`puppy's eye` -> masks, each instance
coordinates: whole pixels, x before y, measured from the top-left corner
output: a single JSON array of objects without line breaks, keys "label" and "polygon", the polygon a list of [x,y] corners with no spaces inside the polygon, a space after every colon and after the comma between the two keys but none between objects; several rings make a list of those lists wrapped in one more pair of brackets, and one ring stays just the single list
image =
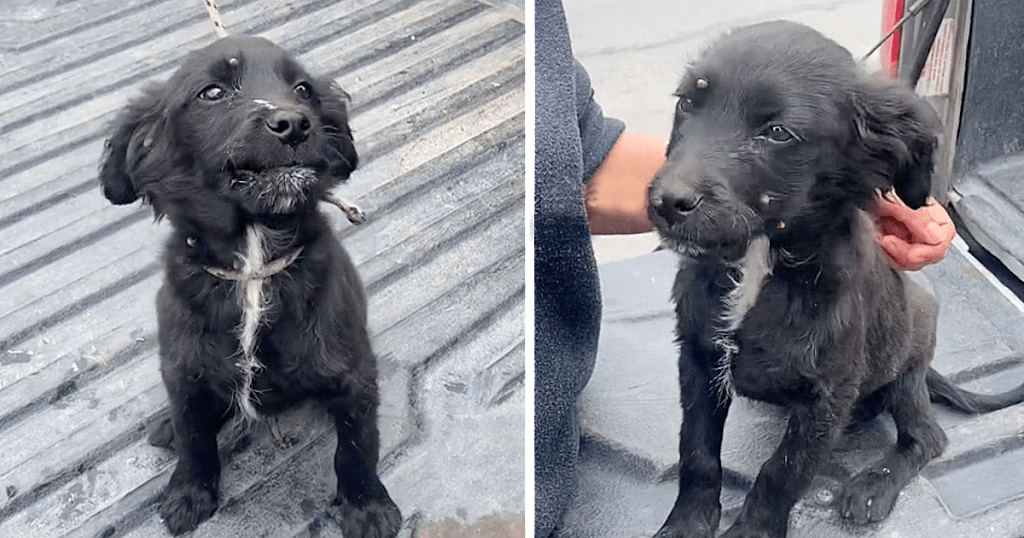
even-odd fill
[{"label": "puppy's eye", "polygon": [[778,142],[784,142],[789,140],[793,138],[790,132],[780,125],[773,125],[768,129],[767,137],[771,140]]},{"label": "puppy's eye", "polygon": [[200,99],[208,101],[217,101],[226,97],[228,93],[224,88],[214,84],[207,87],[200,91],[197,97]]},{"label": "puppy's eye", "polygon": [[692,111],[694,104],[692,99],[686,96],[679,96],[676,106],[677,112],[686,113]]},{"label": "puppy's eye", "polygon": [[799,140],[799,137],[783,125],[779,124],[771,124],[758,137],[769,140],[773,142],[780,143],[788,142],[792,140]]},{"label": "puppy's eye", "polygon": [[293,92],[297,95],[302,99],[310,99],[312,96],[312,90],[308,83],[303,82],[298,84],[293,88]]}]

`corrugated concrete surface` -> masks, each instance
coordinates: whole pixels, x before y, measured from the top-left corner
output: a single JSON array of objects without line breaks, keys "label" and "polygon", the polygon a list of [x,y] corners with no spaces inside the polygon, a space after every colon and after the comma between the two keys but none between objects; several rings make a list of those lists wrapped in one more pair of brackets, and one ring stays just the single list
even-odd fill
[{"label": "corrugated concrete surface", "polygon": [[[353,97],[353,127],[362,165],[340,192],[368,211],[369,224],[353,228],[331,206],[325,206],[368,287],[372,331],[381,365],[382,478],[406,517],[403,536],[524,536],[524,520],[524,34],[522,3],[473,0],[259,0],[223,0],[219,6],[230,33],[265,36],[297,54],[310,71],[332,75]],[[154,295],[162,277],[158,257],[169,223],[154,224],[149,207],[109,205],[97,189],[97,164],[112,115],[149,80],[167,78],[185,53],[215,39],[200,0],[13,0],[0,8],[0,537],[149,537],[166,535],[153,504],[173,468],[173,455],[145,443],[146,426],[166,413],[166,397],[158,375]],[[332,427],[307,409],[243,432],[230,429],[222,435],[222,508],[194,536],[338,536],[320,516],[334,488]]]}]

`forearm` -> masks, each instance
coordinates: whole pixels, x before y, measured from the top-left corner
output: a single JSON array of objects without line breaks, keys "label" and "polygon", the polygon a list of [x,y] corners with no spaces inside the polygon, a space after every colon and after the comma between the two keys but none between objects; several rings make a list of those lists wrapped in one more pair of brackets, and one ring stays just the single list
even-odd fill
[{"label": "forearm", "polygon": [[654,174],[664,162],[666,144],[662,138],[626,130],[619,137],[585,186],[585,197],[589,228],[592,234],[622,234],[647,232],[653,229],[647,217],[647,187]]}]

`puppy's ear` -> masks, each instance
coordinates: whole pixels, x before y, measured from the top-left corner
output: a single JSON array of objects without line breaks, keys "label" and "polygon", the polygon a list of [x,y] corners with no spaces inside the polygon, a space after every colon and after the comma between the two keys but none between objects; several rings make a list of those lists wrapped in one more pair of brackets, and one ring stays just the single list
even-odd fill
[{"label": "puppy's ear", "polygon": [[113,132],[106,142],[100,166],[99,178],[104,196],[114,204],[128,204],[145,195],[145,177],[143,167],[152,165],[155,159],[165,158],[171,151],[166,133],[167,125],[161,95],[161,86],[154,86],[147,89],[145,94],[130,103],[113,121]]},{"label": "puppy's ear", "polygon": [[358,156],[353,141],[352,133],[348,123],[348,111],[351,100],[350,96],[332,80],[328,78],[318,80],[317,86],[322,92],[320,96],[321,118],[332,146],[338,153],[336,161],[331,163],[331,172],[343,179],[348,178],[358,165]]},{"label": "puppy's ear", "polygon": [[928,103],[908,89],[886,81],[865,79],[861,81],[852,98],[855,133],[859,148],[866,154],[859,164],[866,165],[871,190],[894,187],[902,200],[914,209],[923,205],[930,192],[934,157],[941,125],[937,115]]}]

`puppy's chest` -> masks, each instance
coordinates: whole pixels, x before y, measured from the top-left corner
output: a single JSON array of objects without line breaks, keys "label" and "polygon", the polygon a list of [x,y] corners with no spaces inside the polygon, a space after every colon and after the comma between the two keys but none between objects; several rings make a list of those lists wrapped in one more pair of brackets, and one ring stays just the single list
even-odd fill
[{"label": "puppy's chest", "polygon": [[718,368],[720,382],[725,385],[720,389],[739,393],[750,397],[772,401],[778,401],[786,398],[783,394],[802,386],[805,360],[814,360],[810,355],[818,352],[811,343],[809,328],[804,322],[805,318],[798,312],[794,312],[785,287],[772,280],[764,282],[759,292],[758,298],[735,328],[719,332],[716,341],[720,356]]},{"label": "puppy's chest", "polygon": [[230,282],[237,306],[238,320],[233,330],[238,346],[234,359],[238,378],[234,382],[234,401],[244,416],[254,419],[258,417],[257,407],[261,404],[261,393],[266,400],[271,392],[280,392],[280,380],[267,370],[267,359],[280,360],[279,353],[268,344],[271,333],[287,331],[288,320],[282,316],[283,283],[278,280],[289,276],[285,273],[301,252],[301,249],[287,251],[282,255],[273,258],[271,254],[282,249],[275,247],[275,237],[263,227],[256,225],[248,227],[244,244],[239,253],[239,269],[223,274],[207,269],[211,273]]},{"label": "puppy's chest", "polygon": [[790,301],[794,297],[786,279],[774,274],[774,257],[770,251],[767,238],[754,239],[743,258],[737,263],[726,268],[725,273],[729,284],[718,302],[718,310],[709,324],[711,334],[707,335],[713,356],[717,356],[715,384],[723,395],[737,392],[754,397],[763,397],[766,389],[773,391],[778,388],[799,385],[800,377],[796,363],[789,358],[790,351],[803,340],[805,327],[801,326],[799,314],[795,316]]}]

